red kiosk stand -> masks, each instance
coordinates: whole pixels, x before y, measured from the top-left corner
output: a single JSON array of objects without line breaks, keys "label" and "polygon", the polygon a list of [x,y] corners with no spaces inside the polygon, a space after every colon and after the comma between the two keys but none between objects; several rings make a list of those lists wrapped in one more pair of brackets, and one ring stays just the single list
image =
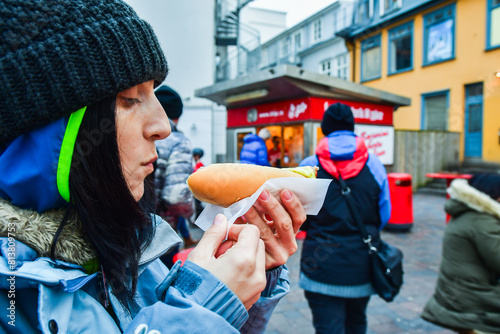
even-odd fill
[{"label": "red kiosk stand", "polygon": [[[209,99],[227,108],[226,144],[227,144],[224,162],[238,162],[244,138],[251,133],[256,134],[264,127],[269,130],[274,140],[267,140],[268,150],[282,150],[277,167],[295,167],[306,157],[314,154],[316,146],[323,136],[320,125],[323,115],[328,106],[339,101],[350,106],[355,119],[355,133],[364,139],[369,151],[377,155],[384,165],[392,165],[394,157],[394,137],[393,114],[398,107],[410,105],[410,99],[359,84],[324,75],[291,65],[279,65],[272,68],[250,73],[246,76],[208,86],[195,91],[195,96]],[[274,148],[273,143],[280,143]]]}]

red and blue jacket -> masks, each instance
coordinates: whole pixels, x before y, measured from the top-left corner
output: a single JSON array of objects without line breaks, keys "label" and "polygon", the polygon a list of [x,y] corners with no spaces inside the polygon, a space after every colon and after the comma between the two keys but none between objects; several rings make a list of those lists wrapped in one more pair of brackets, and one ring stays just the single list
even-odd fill
[{"label": "red and blue jacket", "polygon": [[338,178],[340,174],[352,192],[354,202],[367,229],[377,244],[380,237],[379,232],[388,221],[391,209],[388,183],[385,168],[376,156],[368,153],[366,146],[362,138],[358,137],[351,131],[336,131],[321,140],[316,149],[316,156],[319,168],[317,178],[332,179],[322,208],[316,216],[309,216],[303,228],[307,231],[307,236],[303,246],[301,265],[301,270],[304,275],[311,280],[327,284],[342,286],[350,286],[368,284],[370,280],[368,249],[362,240],[361,233],[348,208],[346,200],[342,195]]}]

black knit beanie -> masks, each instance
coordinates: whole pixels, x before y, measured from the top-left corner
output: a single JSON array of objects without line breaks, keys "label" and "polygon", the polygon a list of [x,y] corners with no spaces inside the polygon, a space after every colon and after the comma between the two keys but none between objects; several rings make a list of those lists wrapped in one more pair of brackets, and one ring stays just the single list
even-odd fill
[{"label": "black knit beanie", "polygon": [[468,181],[469,185],[493,198],[491,199],[498,200],[500,197],[500,174],[494,173],[480,173],[478,174],[474,174],[472,178]]},{"label": "black knit beanie", "polygon": [[0,8],[0,149],[18,136],[52,122],[81,108],[92,104],[145,81],[154,80],[159,84],[164,80],[168,71],[166,60],[151,26],[139,18],[130,6],[119,0],[1,0]]},{"label": "black knit beanie", "polygon": [[183,105],[182,100],[178,93],[168,86],[164,85],[158,88],[155,92],[156,96],[161,104],[167,115],[169,119],[175,120],[179,118],[182,114],[183,109]]},{"label": "black knit beanie", "polygon": [[321,124],[321,128],[324,135],[326,136],[335,131],[343,130],[354,131],[354,118],[350,107],[342,103],[336,103],[329,106],[325,112]]}]

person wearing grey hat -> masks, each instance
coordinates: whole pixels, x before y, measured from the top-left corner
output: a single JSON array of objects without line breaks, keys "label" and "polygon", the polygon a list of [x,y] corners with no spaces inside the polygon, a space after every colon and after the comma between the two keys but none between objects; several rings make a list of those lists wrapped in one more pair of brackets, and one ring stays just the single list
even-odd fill
[{"label": "person wearing grey hat", "polygon": [[[367,330],[366,309],[371,295],[375,292],[371,284],[369,254],[367,246],[363,242],[360,230],[350,213],[339,182],[340,177],[345,180],[368,232],[373,238],[373,244],[378,246],[380,238],[379,230],[383,228],[390,216],[391,208],[386,170],[377,156],[369,153],[363,139],[354,134],[354,118],[350,106],[343,103],[336,103],[329,106],[322,117],[321,130],[325,136],[316,147],[315,156],[309,157],[300,165],[315,165],[319,167],[317,178],[332,179],[322,208],[317,216],[309,216],[303,227],[306,235],[301,256],[301,270],[299,284],[305,291],[305,295],[312,313],[316,333],[341,333],[364,334]],[[316,262],[318,251],[329,255]]]},{"label": "person wearing grey hat", "polygon": [[[269,238],[264,244],[259,238],[259,227],[266,223],[252,211],[247,217],[248,226],[229,227],[226,218],[220,214],[182,267],[180,261],[169,271],[158,258],[181,240],[168,224],[154,214],[154,191],[151,178],[157,156],[155,142],[171,134],[168,119],[153,90],[163,82],[168,72],[166,60],[151,26],[139,17],[131,7],[121,0],[2,0],[0,4],[0,191],[0,303],[4,311],[0,321],[2,332],[31,333],[92,333],[215,332],[262,331],[276,303],[288,290],[287,272],[283,265],[293,250],[293,236],[281,231],[280,237],[290,239],[285,243]],[[278,228],[291,221],[300,226],[305,213],[299,201],[291,192],[283,192],[281,206],[273,196],[260,199],[261,209],[274,218]],[[221,246],[226,236],[230,239]]]}]

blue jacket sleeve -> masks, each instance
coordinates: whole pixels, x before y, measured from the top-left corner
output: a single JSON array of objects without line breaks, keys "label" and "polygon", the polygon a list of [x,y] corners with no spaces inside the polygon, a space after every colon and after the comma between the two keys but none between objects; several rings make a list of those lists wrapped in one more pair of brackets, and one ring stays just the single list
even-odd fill
[{"label": "blue jacket sleeve", "polygon": [[391,214],[391,204],[389,188],[388,182],[387,175],[385,168],[376,155],[370,154],[367,162],[367,166],[374,177],[380,188],[379,199],[378,203],[381,222],[379,229],[382,229],[387,223],[390,218]]},{"label": "blue jacket sleeve", "polygon": [[274,309],[279,301],[290,291],[289,276],[286,266],[281,266],[267,272],[267,283],[266,287],[262,293],[260,299],[249,309],[249,318],[240,330],[241,333],[264,333],[264,332]]},{"label": "blue jacket sleeve", "polygon": [[133,333],[146,325],[147,331],[156,330],[160,332],[179,333],[239,333],[239,329],[248,318],[248,314],[242,303],[230,289],[209,272],[187,260],[182,268],[179,261],[174,265],[165,279],[155,290],[159,301],[147,307],[142,308],[132,321],[124,333]]}]

